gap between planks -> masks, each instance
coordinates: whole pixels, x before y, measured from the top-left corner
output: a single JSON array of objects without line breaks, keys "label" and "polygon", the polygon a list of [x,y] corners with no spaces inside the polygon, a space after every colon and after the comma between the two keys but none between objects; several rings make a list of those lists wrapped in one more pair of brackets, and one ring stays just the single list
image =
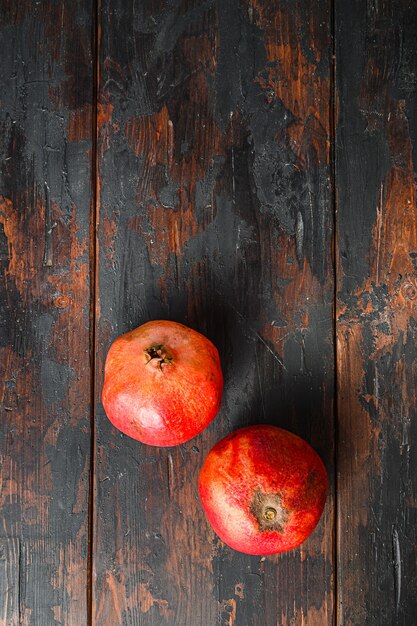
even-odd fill
[{"label": "gap between planks", "polygon": [[98,257],[97,232],[99,208],[98,204],[99,196],[98,153],[98,107],[100,70],[99,66],[100,56],[100,40],[101,0],[93,0],[92,9],[92,27],[91,31],[92,45],[92,63],[93,67],[92,76],[93,84],[92,139],[92,151],[91,184],[92,194],[90,216],[90,344],[90,461],[88,512],[88,548],[87,571],[87,626],[94,626],[94,595],[93,591],[94,549],[94,524],[95,510],[94,506],[95,484],[95,449],[96,391],[96,357],[97,339],[96,335],[98,292]]},{"label": "gap between planks", "polygon": [[333,509],[332,549],[333,579],[333,611],[332,622],[333,626],[338,626],[339,620],[338,581],[338,543],[339,539],[338,526],[338,440],[339,436],[338,425],[339,414],[338,407],[338,371],[337,367],[338,359],[337,336],[337,304],[338,282],[338,259],[337,228],[336,159],[337,97],[337,85],[336,80],[337,70],[336,47],[336,0],[330,0],[330,20],[331,48],[330,71],[330,95],[331,99],[329,107],[330,129],[330,183],[333,220],[332,250],[333,276],[333,295],[332,316],[333,336],[334,378],[333,393],[334,397],[333,416],[333,492],[334,496]]}]

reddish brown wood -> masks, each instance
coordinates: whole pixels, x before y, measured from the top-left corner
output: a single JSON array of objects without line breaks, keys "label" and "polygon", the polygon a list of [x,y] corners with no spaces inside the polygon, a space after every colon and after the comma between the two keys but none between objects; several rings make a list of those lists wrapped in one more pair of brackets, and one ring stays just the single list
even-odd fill
[{"label": "reddish brown wood", "polygon": [[2,276],[0,290],[0,626],[50,626],[58,624],[87,625],[88,488],[90,433],[89,276],[89,227],[91,176],[92,92],[91,3],[76,1],[30,3],[19,0],[0,4],[2,40],[0,138],[0,264]]},{"label": "reddish brown wood", "polygon": [[417,26],[417,11],[414,3],[393,0],[388,2],[336,2],[336,24],[339,112],[337,138],[338,256],[337,350],[339,425],[338,472],[338,624],[369,626],[384,624],[408,625],[415,622],[417,613],[416,514],[417,462],[415,443],[417,437],[415,352],[417,273],[417,219],[415,185],[417,128],[415,34]]},{"label": "reddish brown wood", "polygon": [[[104,0],[101,13],[98,122],[99,199],[97,224],[90,224],[92,128],[95,123],[92,14],[96,9],[91,2],[19,2],[1,3],[2,40],[0,138],[0,412],[0,625],[109,624],[263,626],[333,623],[333,492],[318,530],[298,551],[264,560],[233,553],[216,538],[205,518],[195,489],[203,458],[215,441],[238,426],[268,420],[304,436],[324,457],[332,482],[333,466],[332,204],[330,184],[331,2],[235,0],[229,2]],[[416,515],[415,324],[417,232],[415,188],[416,97],[415,8],[408,0],[336,1],[337,157],[336,180],[338,215],[337,251],[338,499],[338,625],[412,624],[416,613]],[[226,379],[224,403],[217,421],[196,440],[173,450],[147,448],[114,432],[99,404],[105,353],[113,337],[155,316],[179,320],[207,334],[220,348]],[[96,358],[97,430],[95,434],[94,497],[90,497],[92,577],[88,583],[88,497],[90,430],[90,362]],[[90,282],[98,262],[96,348],[89,351]],[[92,587],[92,617],[88,605],[88,584]],[[97,225],[97,243],[90,237]]]}]

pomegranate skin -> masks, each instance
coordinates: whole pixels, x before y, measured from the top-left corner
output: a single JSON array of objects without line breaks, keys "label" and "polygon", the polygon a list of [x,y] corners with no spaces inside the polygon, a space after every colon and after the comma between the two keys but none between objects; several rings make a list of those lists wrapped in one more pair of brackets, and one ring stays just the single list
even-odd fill
[{"label": "pomegranate skin", "polygon": [[203,430],[214,418],[219,411],[223,387],[223,377],[217,349],[205,336],[179,323],[155,319],[117,338],[111,346],[106,359],[104,384],[102,392],[102,401],[106,414],[114,426],[127,435],[143,443],[156,446],[174,446],[190,440]]},{"label": "pomegranate skin", "polygon": [[324,509],[328,490],[328,478],[323,462],[309,444],[299,437],[283,429],[269,425],[256,425],[243,428],[231,434],[216,444],[205,459],[199,479],[199,491],[205,512],[214,530],[223,542],[239,552],[255,555],[265,555],[288,551],[300,545],[314,530]]}]

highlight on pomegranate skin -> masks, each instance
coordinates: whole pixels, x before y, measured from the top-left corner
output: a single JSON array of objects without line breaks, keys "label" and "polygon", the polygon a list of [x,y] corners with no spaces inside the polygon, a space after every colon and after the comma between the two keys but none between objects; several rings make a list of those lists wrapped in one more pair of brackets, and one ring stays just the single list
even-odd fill
[{"label": "highlight on pomegranate skin", "polygon": [[106,359],[104,384],[102,392],[102,401],[106,414],[114,426],[127,435],[146,444],[157,446],[174,446],[185,442],[196,436],[214,419],[220,408],[223,386],[223,378],[218,351],[211,341],[201,334],[179,323],[163,320],[155,320],[147,323],[117,338],[111,346]]},{"label": "highlight on pomegranate skin", "polygon": [[277,427],[269,425],[254,425],[237,430],[216,444],[205,459],[199,479],[199,491],[205,512],[215,532],[230,547],[240,552],[255,555],[266,555],[287,551],[297,547],[311,534],[319,521],[325,505],[328,489],[328,480],[326,470],[319,456],[308,443],[296,435]]}]

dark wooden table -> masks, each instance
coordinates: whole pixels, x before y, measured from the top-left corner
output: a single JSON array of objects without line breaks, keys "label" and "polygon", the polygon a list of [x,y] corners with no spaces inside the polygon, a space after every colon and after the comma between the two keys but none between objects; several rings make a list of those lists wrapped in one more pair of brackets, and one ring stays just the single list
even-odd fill
[{"label": "dark wooden table", "polygon": [[[1,41],[0,306],[0,626],[415,626],[417,622],[417,364],[416,360],[417,246],[416,176],[417,166],[417,3],[407,0],[0,0]],[[207,523],[195,488],[204,457],[216,441],[240,425],[271,421],[304,437],[321,453],[330,475],[330,492],[321,524],[300,549],[266,559],[241,555],[221,543]],[[207,334],[220,349],[226,382],[221,414],[203,434],[181,447],[162,449],[143,446],[115,430],[104,415],[100,400],[105,355],[114,337],[154,317],[181,321]]]}]

